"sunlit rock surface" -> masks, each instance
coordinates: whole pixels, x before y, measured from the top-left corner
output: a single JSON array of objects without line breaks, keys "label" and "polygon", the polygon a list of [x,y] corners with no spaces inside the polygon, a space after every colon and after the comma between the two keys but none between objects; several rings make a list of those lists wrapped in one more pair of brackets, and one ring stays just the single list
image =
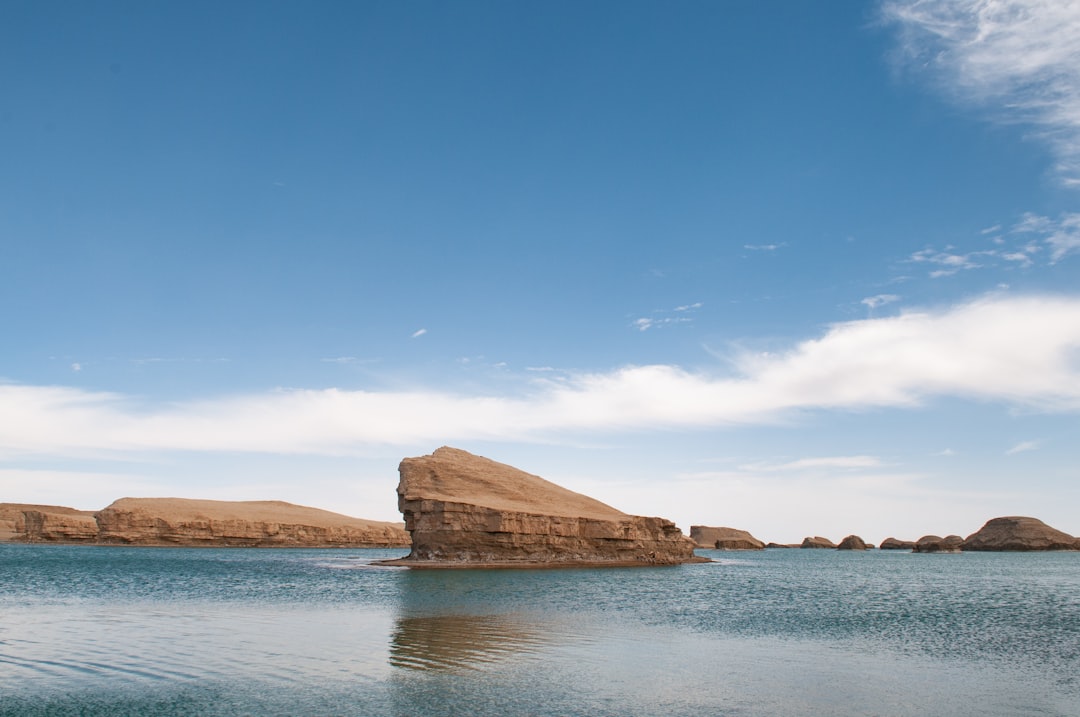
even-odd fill
[{"label": "sunlit rock surface", "polygon": [[605,504],[515,468],[457,449],[444,447],[427,456],[403,459],[399,468],[398,504],[412,538],[412,552],[407,558],[389,563],[422,567],[589,565],[663,565],[695,561],[694,544],[672,522],[662,518],[630,516]]}]

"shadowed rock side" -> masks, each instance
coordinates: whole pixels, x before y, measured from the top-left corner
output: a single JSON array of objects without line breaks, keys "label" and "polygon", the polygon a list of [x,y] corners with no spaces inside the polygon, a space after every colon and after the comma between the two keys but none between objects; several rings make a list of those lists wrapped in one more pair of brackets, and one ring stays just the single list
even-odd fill
[{"label": "shadowed rock side", "polygon": [[962,549],[966,551],[1042,551],[1075,550],[1080,549],[1080,540],[1059,530],[1054,529],[1036,518],[1015,516],[990,519],[979,531],[969,536],[963,543]]},{"label": "shadowed rock side", "polygon": [[412,550],[408,558],[385,563],[418,567],[525,566],[593,564],[620,565],[675,564],[700,560],[693,555],[694,544],[670,521],[660,518],[630,516],[598,501],[512,467],[457,449],[444,447],[427,456],[403,459],[399,468],[398,504],[412,538]]},{"label": "shadowed rock side", "polygon": [[690,527],[690,539],[694,541],[698,547],[711,549],[730,550],[760,550],[765,548],[765,544],[746,531],[727,527],[713,527],[696,525]]},{"label": "shadowed rock side", "polygon": [[276,501],[234,502],[166,498],[123,498],[96,513],[57,506],[0,504],[0,540],[27,542],[87,543],[178,546],[381,547],[408,547],[409,540],[402,524],[363,520],[317,509]]}]

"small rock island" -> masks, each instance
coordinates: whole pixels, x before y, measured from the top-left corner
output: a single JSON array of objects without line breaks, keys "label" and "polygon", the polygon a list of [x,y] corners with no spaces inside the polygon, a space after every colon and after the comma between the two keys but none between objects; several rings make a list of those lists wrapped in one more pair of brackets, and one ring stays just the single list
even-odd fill
[{"label": "small rock island", "polygon": [[409,557],[381,563],[389,565],[442,568],[469,567],[620,566],[665,565],[705,561],[694,556],[695,543],[668,519],[627,515],[603,503],[513,467],[454,448],[442,447],[430,455],[404,459],[399,466],[398,504],[413,542]]}]

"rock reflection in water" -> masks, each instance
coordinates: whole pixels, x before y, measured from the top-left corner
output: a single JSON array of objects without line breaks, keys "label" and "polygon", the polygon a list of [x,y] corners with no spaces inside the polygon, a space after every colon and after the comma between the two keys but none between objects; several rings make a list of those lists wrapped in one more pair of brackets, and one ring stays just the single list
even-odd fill
[{"label": "rock reflection in water", "polygon": [[538,653],[549,641],[545,631],[538,625],[528,623],[512,615],[450,615],[398,617],[391,637],[389,661],[395,667],[423,670],[480,669],[485,665],[518,656]]}]

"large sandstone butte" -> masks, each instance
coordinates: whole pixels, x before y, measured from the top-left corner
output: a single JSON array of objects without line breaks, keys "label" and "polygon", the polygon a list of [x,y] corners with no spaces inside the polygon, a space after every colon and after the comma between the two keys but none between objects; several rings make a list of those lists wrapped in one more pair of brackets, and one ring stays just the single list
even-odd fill
[{"label": "large sandstone butte", "polygon": [[185,546],[326,547],[407,547],[410,539],[401,524],[359,519],[327,511],[276,501],[237,502],[167,498],[122,498],[98,513],[57,506],[0,503],[0,541]]},{"label": "large sandstone butte", "polygon": [[1047,525],[1040,520],[1030,517],[1011,516],[991,519],[978,531],[970,536],[963,542],[962,549],[966,551],[1037,551],[1076,550],[1080,549],[1080,539],[1074,537]]},{"label": "large sandstone butte", "polygon": [[692,525],[690,531],[690,537],[699,547],[723,550],[757,550],[765,548],[765,544],[747,531],[726,527],[716,527]]},{"label": "large sandstone butte", "polygon": [[664,565],[695,561],[694,544],[670,521],[661,518],[630,516],[600,502],[513,467],[454,448],[441,447],[431,455],[404,459],[399,468],[398,503],[413,541],[409,557],[386,563],[419,567],[499,567],[561,565]]}]

